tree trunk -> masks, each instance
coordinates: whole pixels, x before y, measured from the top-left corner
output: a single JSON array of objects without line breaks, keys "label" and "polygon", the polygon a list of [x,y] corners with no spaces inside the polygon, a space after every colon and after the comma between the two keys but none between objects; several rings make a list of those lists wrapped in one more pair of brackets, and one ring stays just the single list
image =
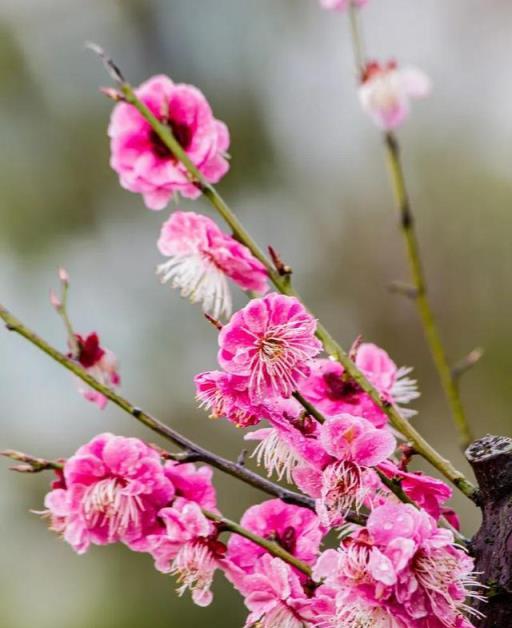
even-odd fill
[{"label": "tree trunk", "polygon": [[474,471],[480,488],[479,503],[482,513],[482,523],[480,529],[471,541],[471,547],[475,560],[475,570],[481,574],[479,578],[487,587],[488,603],[475,601],[474,608],[486,616],[472,621],[478,628],[512,628],[512,438],[488,435],[474,443],[467,449],[466,456]]}]

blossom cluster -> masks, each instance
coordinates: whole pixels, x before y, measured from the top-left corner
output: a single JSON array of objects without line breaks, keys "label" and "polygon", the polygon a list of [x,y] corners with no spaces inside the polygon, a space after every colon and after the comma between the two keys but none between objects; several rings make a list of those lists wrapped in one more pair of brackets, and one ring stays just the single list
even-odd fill
[{"label": "blossom cluster", "polygon": [[[220,229],[211,218],[191,211],[174,210],[162,226],[156,247],[167,260],[158,266],[158,275],[192,301],[200,303],[218,328],[217,368],[195,376],[196,398],[213,418],[223,418],[245,430],[244,440],[256,442],[252,455],[270,477],[295,484],[311,507],[295,505],[276,498],[250,507],[226,540],[210,467],[187,463],[140,440],[105,433],[95,437],[65,461],[45,499],[45,514],[54,530],[80,555],[92,545],[120,544],[152,557],[156,570],[177,576],[179,594],[189,589],[195,603],[204,607],[211,602],[214,573],[220,570],[243,597],[248,610],[246,628],[358,627],[395,628],[472,628],[470,598],[479,597],[471,559],[453,536],[459,521],[446,504],[453,492],[443,481],[409,469],[400,455],[401,435],[391,428],[384,408],[392,407],[408,421],[416,414],[408,405],[420,395],[407,367],[399,367],[382,347],[357,339],[349,355],[363,378],[356,380],[338,360],[323,354],[315,318],[296,297],[270,291],[271,268],[262,255]],[[197,198],[208,184],[218,182],[228,170],[229,131],[214,115],[205,97],[197,88],[156,75],[134,91],[161,126],[156,128],[140,111],[122,99],[116,105],[110,122],[111,164],[124,188],[142,195],[148,209],[162,210],[174,196]],[[362,72],[359,94],[363,109],[386,131],[396,128],[407,117],[410,99],[428,95],[429,80],[420,70],[370,62]],[[114,355],[101,346],[97,333],[84,336],[73,333],[62,301],[51,299],[68,326],[69,357],[108,389],[121,384]],[[233,314],[228,279],[250,294],[249,302]],[[195,178],[157,128],[168,131],[202,179]],[[80,383],[80,393],[103,409],[106,395]],[[346,10],[350,0],[320,0],[325,9]],[[381,403],[376,403],[364,381],[376,391]]]},{"label": "blossom cluster", "polygon": [[[189,589],[195,603],[204,607],[211,602],[214,573],[219,570],[241,594],[249,611],[246,626],[279,627],[381,626],[430,628],[437,627],[470,628],[468,597],[478,596],[471,557],[455,543],[453,532],[442,525],[442,516],[457,524],[445,505],[452,490],[440,480],[403,468],[397,456],[397,436],[388,424],[387,416],[337,362],[320,357],[321,345],[315,336],[316,320],[296,298],[270,293],[241,308],[219,331],[218,369],[196,376],[197,397],[217,417],[223,417],[243,428],[262,425],[246,433],[246,440],[258,442],[253,454],[269,473],[291,482],[312,499],[313,509],[272,499],[249,508],[239,521],[243,532],[223,539],[210,468],[175,461],[138,439],[104,434],[96,437],[66,461],[44,502],[51,529],[58,533],[80,554],[94,544],[120,543],[152,557],[157,570],[177,577],[179,595]],[[408,377],[410,369],[398,367],[381,347],[356,340],[350,354],[353,360],[384,401],[412,418],[413,412],[401,406],[417,398],[416,382]],[[93,368],[105,355],[95,335],[85,338],[77,337],[82,366]],[[413,505],[400,503],[386,480],[398,483]],[[329,549],[329,534],[333,529],[342,532],[338,548]],[[284,558],[256,540],[269,540],[286,553]],[[353,524],[353,511],[364,516],[360,525]],[[312,416],[308,403],[316,408],[318,416]]]},{"label": "blossom cluster", "polygon": [[[246,626],[260,625],[266,628],[282,626],[326,628],[330,626],[435,627],[471,628],[471,624],[464,614],[471,611],[466,598],[478,596],[471,557],[455,543],[452,531],[441,526],[427,510],[401,503],[372,484],[373,497],[368,502],[369,515],[366,524],[345,526],[337,549],[324,548],[329,531],[340,527],[343,518],[331,519],[332,509],[337,509],[336,500],[319,498],[327,515],[274,498],[248,508],[239,524],[247,532],[270,541],[311,571],[304,572],[246,536],[232,534],[227,543],[223,539],[210,467],[172,461],[159,450],[137,439],[104,433],[92,439],[65,462],[46,497],[44,514],[51,526],[80,555],[92,545],[121,543],[132,550],[152,556],[157,571],[177,577],[179,595],[190,589],[194,603],[204,607],[214,599],[211,589],[215,572],[219,569],[242,595],[249,610]],[[364,419],[345,416],[332,419],[320,439],[335,462],[332,477],[346,483],[346,474],[338,467],[343,460],[368,470],[393,451],[393,437],[389,432],[376,435],[377,428],[363,426]]]}]

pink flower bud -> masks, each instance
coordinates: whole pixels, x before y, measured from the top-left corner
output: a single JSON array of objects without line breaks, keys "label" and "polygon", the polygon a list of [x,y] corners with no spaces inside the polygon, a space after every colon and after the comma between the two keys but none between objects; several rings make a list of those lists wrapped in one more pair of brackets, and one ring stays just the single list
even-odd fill
[{"label": "pink flower bud", "polygon": [[58,275],[60,280],[63,284],[69,284],[69,275],[67,271],[67,270],[62,267],[60,267],[58,271]]},{"label": "pink flower bud", "polygon": [[62,302],[61,301],[57,295],[53,290],[50,290],[50,294],[49,296],[50,302],[53,308],[58,311],[60,310],[62,306]]},{"label": "pink flower bud", "polygon": [[110,87],[101,87],[99,90],[102,94],[106,96],[115,102],[125,101],[125,99],[122,93],[115,89]]}]

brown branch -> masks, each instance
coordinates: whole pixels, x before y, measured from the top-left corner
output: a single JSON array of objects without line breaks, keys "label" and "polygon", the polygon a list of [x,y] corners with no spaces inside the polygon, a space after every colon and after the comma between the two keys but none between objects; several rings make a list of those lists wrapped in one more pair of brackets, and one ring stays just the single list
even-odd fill
[{"label": "brown branch", "polygon": [[475,570],[486,589],[487,602],[476,598],[473,605],[477,612],[482,613],[481,617],[472,618],[472,623],[479,628],[503,628],[512,626],[512,458],[512,438],[488,435],[473,443],[466,451],[466,456],[474,471],[480,488],[479,497],[482,519],[481,527],[471,542],[471,551],[475,558]]},{"label": "brown branch", "polygon": [[[248,539],[267,550],[270,554],[283,560],[298,569],[306,575],[311,577],[311,568],[305,563],[299,559],[275,542],[262,537],[231,520],[203,508],[202,509],[203,514],[209,519],[225,530]],[[17,461],[21,461],[25,464],[11,467],[11,470],[32,473],[48,470],[62,470],[64,466],[65,460],[53,461],[35,457],[28,454],[12,450],[4,450],[0,455],[4,456]],[[165,457],[169,457],[169,453],[160,451]]]}]

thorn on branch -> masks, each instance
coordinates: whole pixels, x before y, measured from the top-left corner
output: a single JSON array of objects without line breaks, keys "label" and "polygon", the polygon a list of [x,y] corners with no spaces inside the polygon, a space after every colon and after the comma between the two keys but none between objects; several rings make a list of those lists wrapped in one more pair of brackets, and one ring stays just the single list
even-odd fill
[{"label": "thorn on branch", "polygon": [[280,276],[284,276],[286,277],[291,275],[293,271],[289,265],[285,264],[280,256],[273,247],[269,245],[268,249],[270,256],[275,268]]},{"label": "thorn on branch", "polygon": [[352,362],[355,362],[357,355],[357,353],[362,343],[363,339],[363,338],[362,334],[359,334],[355,339],[350,348],[349,353],[349,357]]},{"label": "thorn on branch", "polygon": [[388,287],[389,291],[396,294],[399,294],[408,298],[413,299],[417,298],[418,294],[418,290],[413,286],[404,282],[398,281],[393,281]]},{"label": "thorn on branch", "polygon": [[459,380],[462,375],[467,371],[477,364],[484,355],[484,350],[478,346],[453,366],[452,371],[452,377],[455,381]]},{"label": "thorn on branch", "polygon": [[237,459],[237,465],[241,466],[245,466],[248,453],[249,453],[247,449],[243,449],[240,453]]},{"label": "thorn on branch", "polygon": [[191,451],[186,451],[184,452],[178,453],[166,456],[169,458],[182,464],[196,462],[203,462],[203,456],[197,452]]},{"label": "thorn on branch", "polygon": [[223,327],[222,323],[220,321],[209,314],[205,312],[204,317],[219,331],[221,331]]},{"label": "thorn on branch", "polygon": [[109,76],[117,83],[121,84],[121,85],[126,83],[125,79],[122,73],[119,68],[110,57],[108,57],[104,50],[97,44],[93,42],[86,42],[85,47],[93,52],[100,57]]}]

